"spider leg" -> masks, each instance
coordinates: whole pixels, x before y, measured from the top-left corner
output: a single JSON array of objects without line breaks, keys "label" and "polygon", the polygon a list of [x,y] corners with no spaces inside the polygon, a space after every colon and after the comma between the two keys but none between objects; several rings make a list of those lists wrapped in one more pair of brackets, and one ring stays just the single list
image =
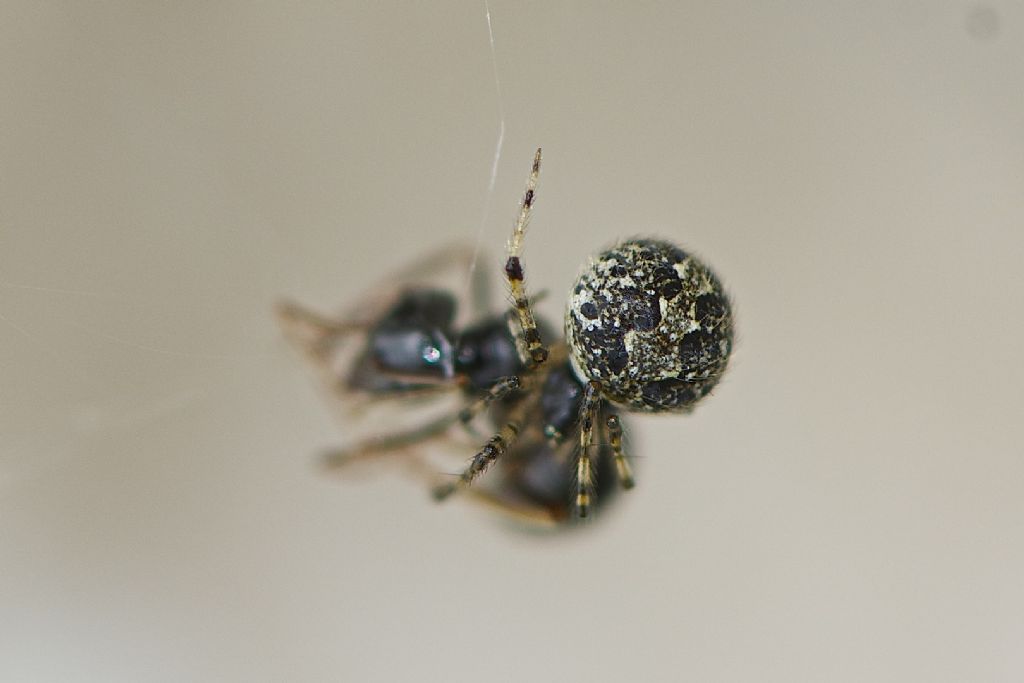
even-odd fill
[{"label": "spider leg", "polygon": [[580,416],[580,451],[577,458],[576,502],[577,511],[580,517],[584,518],[588,516],[593,486],[593,475],[590,448],[593,436],[595,419],[599,411],[601,402],[599,390],[599,384],[595,381],[591,381],[586,385]]},{"label": "spider leg", "polygon": [[625,457],[622,446],[622,435],[623,431],[618,415],[613,414],[608,416],[606,426],[610,445],[612,449],[618,478],[623,488],[627,490],[632,489],[635,483],[631,467]]},{"label": "spider leg", "polygon": [[508,247],[508,257],[504,269],[510,288],[522,335],[522,343],[525,350],[523,361],[528,367],[534,367],[542,363],[547,359],[548,351],[541,341],[533,311],[526,293],[523,270],[520,258],[523,237],[530,218],[540,171],[541,149],[537,149],[524,196],[520,206],[520,211]]},{"label": "spider leg", "polygon": [[514,443],[522,427],[521,419],[512,419],[507,422],[498,433],[493,436],[481,450],[476,453],[466,468],[457,480],[439,485],[434,488],[433,493],[436,500],[444,500],[461,487],[468,487],[479,476]]},{"label": "spider leg", "polygon": [[465,469],[456,480],[437,485],[432,491],[436,500],[444,500],[459,489],[470,486],[491,464],[505,453],[515,442],[523,427],[525,418],[540,400],[541,391],[535,391],[539,386],[536,381],[536,375],[528,375],[523,378],[523,384],[528,379],[534,380],[527,385],[525,389],[529,394],[511,410],[508,420],[502,427],[473,457]]},{"label": "spider leg", "polygon": [[467,426],[475,416],[479,414],[488,406],[495,401],[501,399],[520,388],[521,380],[517,375],[500,378],[489,388],[487,392],[461,410],[458,415],[458,419]]}]

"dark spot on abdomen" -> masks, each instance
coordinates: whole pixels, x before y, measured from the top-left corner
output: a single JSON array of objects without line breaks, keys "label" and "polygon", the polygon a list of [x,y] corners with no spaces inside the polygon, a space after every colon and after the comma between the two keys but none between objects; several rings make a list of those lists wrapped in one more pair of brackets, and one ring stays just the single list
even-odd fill
[{"label": "dark spot on abdomen", "polygon": [[683,287],[682,282],[674,269],[666,266],[660,266],[654,272],[655,287],[659,295],[667,300],[672,300],[681,292]]},{"label": "dark spot on abdomen", "polygon": [[642,395],[645,403],[652,407],[678,407],[687,405],[694,402],[697,398],[691,384],[678,378],[668,378],[647,383],[642,389]]},{"label": "dark spot on abdomen", "polygon": [[628,365],[629,359],[629,355],[623,340],[620,339],[618,345],[610,349],[608,356],[608,366],[613,374],[618,374]]},{"label": "dark spot on abdomen", "polygon": [[662,320],[660,305],[660,300],[657,296],[645,298],[642,305],[638,306],[638,310],[634,320],[635,328],[639,331],[649,331],[658,327]]},{"label": "dark spot on abdomen", "polygon": [[713,293],[706,293],[697,297],[695,304],[695,317],[698,322],[702,322],[710,318],[715,319],[719,319],[725,315],[725,307],[724,302],[721,296]]},{"label": "dark spot on abdomen", "polygon": [[680,358],[684,366],[691,370],[713,360],[711,356],[717,357],[716,336],[704,330],[695,330],[685,334],[679,346]]}]

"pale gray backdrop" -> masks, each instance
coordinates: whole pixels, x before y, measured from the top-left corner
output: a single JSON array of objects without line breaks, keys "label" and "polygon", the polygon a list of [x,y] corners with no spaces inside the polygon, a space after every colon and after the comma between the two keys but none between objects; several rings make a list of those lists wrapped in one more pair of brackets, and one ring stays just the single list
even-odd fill
[{"label": "pale gray backdrop", "polygon": [[[1024,470],[1020,358],[1024,193],[1024,10],[1017,2],[517,3],[490,0],[493,52],[484,3],[3,2],[0,11],[0,679],[6,681],[1015,681],[1024,676]],[[488,248],[494,276],[533,149],[545,147],[545,171],[524,257],[531,285],[552,292],[541,308],[557,318],[563,293],[588,253],[622,236],[657,233],[693,248],[714,263],[736,298],[740,337],[734,364],[714,398],[690,417],[633,420],[640,484],[602,523],[580,534],[543,538],[512,534],[464,503],[435,507],[422,489],[398,477],[327,479],[312,466],[317,450],[346,439],[300,361],[281,340],[270,310],[281,294],[335,309],[400,264],[453,239]]]}]

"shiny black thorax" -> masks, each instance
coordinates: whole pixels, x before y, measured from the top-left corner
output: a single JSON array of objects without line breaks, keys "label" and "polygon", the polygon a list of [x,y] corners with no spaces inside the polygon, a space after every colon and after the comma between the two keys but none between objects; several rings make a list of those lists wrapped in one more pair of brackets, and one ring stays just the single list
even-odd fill
[{"label": "shiny black thorax", "polygon": [[368,330],[366,348],[349,377],[349,388],[377,393],[391,393],[413,391],[448,381],[461,381],[468,392],[475,393],[487,390],[497,379],[519,373],[523,370],[512,336],[504,320],[497,317],[485,319],[462,330],[455,330],[456,301],[452,295],[441,290],[425,289],[410,289],[402,293],[395,302]]},{"label": "shiny black thorax", "polygon": [[[377,393],[397,393],[419,390],[446,381],[461,381],[467,394],[478,395],[487,391],[498,379],[521,373],[525,370],[506,320],[498,316],[486,318],[457,332],[454,327],[456,303],[452,295],[441,290],[411,289],[402,293],[394,304],[369,330],[366,348],[348,380],[350,388]],[[546,378],[540,402],[546,429],[551,433],[565,434],[578,417],[583,387],[572,371],[570,364],[566,362],[550,371]]]}]

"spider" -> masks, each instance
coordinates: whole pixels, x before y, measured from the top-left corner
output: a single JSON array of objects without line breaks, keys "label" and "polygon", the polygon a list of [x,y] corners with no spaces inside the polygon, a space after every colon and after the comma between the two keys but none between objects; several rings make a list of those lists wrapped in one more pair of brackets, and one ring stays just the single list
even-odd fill
[{"label": "spider", "polygon": [[[450,435],[458,424],[484,441],[473,426],[484,415],[491,437],[479,446],[460,474],[443,479],[431,471],[422,471],[438,501],[462,491],[522,520],[557,524],[587,517],[613,497],[615,478],[623,490],[634,487],[634,475],[623,446],[623,423],[618,412],[686,413],[711,391],[724,372],[732,349],[733,323],[731,305],[717,276],[700,259],[664,240],[633,238],[596,254],[582,270],[571,291],[565,315],[564,339],[552,342],[550,327],[535,315],[526,286],[520,250],[534,205],[541,164],[541,149],[537,150],[508,247],[504,271],[513,304],[510,309],[455,329],[456,299],[450,292],[421,285],[401,286],[358,314],[341,318],[325,317],[288,301],[277,309],[282,327],[326,373],[331,387],[342,397],[355,395],[382,400],[428,396],[454,389],[461,397],[459,406],[425,423],[366,440],[326,455],[329,466],[396,453]],[[354,361],[340,367],[331,361],[334,349],[356,332],[364,339]],[[466,254],[451,250],[432,259],[420,271],[451,261],[470,262]]]}]

